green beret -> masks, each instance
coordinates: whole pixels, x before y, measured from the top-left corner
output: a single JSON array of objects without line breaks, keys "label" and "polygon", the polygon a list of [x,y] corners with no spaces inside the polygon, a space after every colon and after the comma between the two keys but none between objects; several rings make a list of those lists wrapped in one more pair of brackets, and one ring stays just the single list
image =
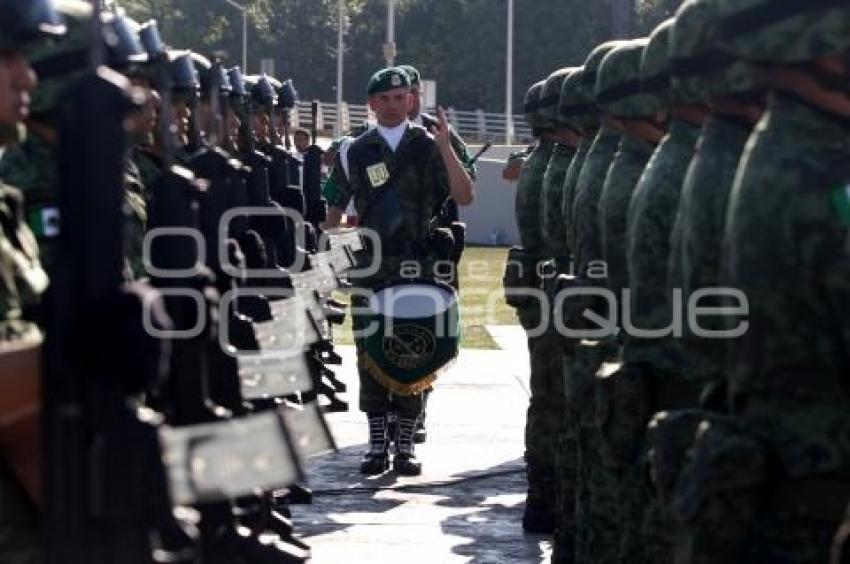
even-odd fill
[{"label": "green beret", "polygon": [[747,60],[759,62],[786,63],[790,64],[808,61],[825,56],[841,54],[850,49],[850,3],[832,0],[713,0],[718,10],[720,32],[724,47],[730,52]]},{"label": "green beret", "polygon": [[410,87],[411,83],[408,75],[405,71],[398,67],[389,67],[381,70],[375,73],[371,78],[368,85],[367,92],[369,96],[386,92],[401,87]]},{"label": "green beret", "polygon": [[418,70],[414,67],[410,65],[398,65],[397,69],[398,68],[406,72],[410,80],[410,86],[419,86],[421,82],[421,76]]},{"label": "green beret", "polygon": [[621,118],[642,118],[649,117],[666,109],[665,101],[659,95],[641,92],[641,65],[643,52],[649,42],[647,38],[630,41],[613,49],[603,59],[598,70],[595,92],[597,105],[610,114]]},{"label": "green beret", "polygon": [[675,20],[671,18],[661,23],[651,34],[648,43],[643,52],[641,68],[642,91],[648,93],[659,93],[669,99],[670,93],[670,59],[669,54],[670,32]]},{"label": "green beret", "polygon": [[600,124],[594,96],[593,89],[585,87],[585,69],[581,67],[565,78],[562,88],[558,109],[559,121],[578,130],[590,130],[598,128]]},{"label": "green beret", "polygon": [[719,38],[717,4],[712,0],[689,0],[680,7],[670,36],[671,84],[676,97],[684,102],[703,103],[714,97],[760,91],[766,87],[766,75],[759,67],[723,50],[723,42]]}]

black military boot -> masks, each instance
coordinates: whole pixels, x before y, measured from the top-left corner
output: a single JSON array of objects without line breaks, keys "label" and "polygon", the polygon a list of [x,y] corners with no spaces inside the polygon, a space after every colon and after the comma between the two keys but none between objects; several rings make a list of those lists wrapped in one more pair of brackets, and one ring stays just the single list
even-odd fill
[{"label": "black military boot", "polygon": [[554,475],[552,469],[527,461],[527,477],[529,486],[522,523],[524,531],[531,534],[553,534],[555,529],[554,492]]},{"label": "black military boot", "polygon": [[533,534],[549,535],[554,533],[555,527],[555,515],[550,505],[537,501],[533,501],[533,498],[528,498],[525,508],[522,521],[523,530],[528,533]]},{"label": "black military boot", "polygon": [[398,474],[406,476],[416,476],[421,474],[422,468],[421,462],[417,460],[414,454],[414,446],[413,437],[419,417],[413,417],[402,415],[397,415],[396,453],[393,462],[393,468]]},{"label": "black military boot", "polygon": [[413,437],[413,442],[416,444],[424,444],[427,440],[427,431],[425,427],[425,422],[426,412],[423,411],[417,422]]},{"label": "black military boot", "polygon": [[388,453],[389,441],[387,431],[387,414],[367,414],[369,427],[370,439],[370,448],[364,457],[360,467],[360,472],[365,475],[376,475],[381,474],[389,468],[389,457]]}]

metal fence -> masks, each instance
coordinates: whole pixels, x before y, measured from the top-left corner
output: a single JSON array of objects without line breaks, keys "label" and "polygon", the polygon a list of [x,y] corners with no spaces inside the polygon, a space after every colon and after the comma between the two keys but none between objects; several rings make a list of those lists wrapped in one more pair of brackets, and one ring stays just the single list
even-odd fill
[{"label": "metal fence", "polygon": [[[479,143],[489,141],[500,144],[505,142],[506,134],[505,114],[497,113],[487,113],[482,110],[464,111],[447,108],[447,116],[452,126],[465,140]],[[353,127],[370,119],[370,111],[368,106],[343,103],[341,110],[341,131],[346,132]],[[337,127],[338,113],[335,103],[318,102],[317,129],[328,136],[332,136]],[[311,122],[311,101],[302,101],[297,104],[292,120],[294,126],[308,126]],[[529,143],[532,137],[531,131],[521,115],[514,115],[514,142],[520,144]]]}]

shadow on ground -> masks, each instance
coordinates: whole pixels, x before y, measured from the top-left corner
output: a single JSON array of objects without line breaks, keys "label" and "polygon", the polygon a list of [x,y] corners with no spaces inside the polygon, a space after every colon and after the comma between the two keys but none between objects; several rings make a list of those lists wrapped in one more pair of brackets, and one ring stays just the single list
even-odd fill
[{"label": "shadow on ground", "polygon": [[[333,539],[345,539],[349,543],[353,537],[376,535],[395,535],[401,544],[403,539],[417,539],[432,546],[438,541],[446,554],[452,554],[458,557],[442,561],[484,563],[538,563],[544,560],[547,546],[542,537],[524,535],[520,523],[524,504],[526,484],[523,459],[517,459],[486,468],[437,479],[398,477],[391,471],[379,477],[367,478],[360,476],[357,470],[365,445],[354,445],[342,449],[311,471],[314,500],[313,505],[300,507],[295,511],[296,529],[308,544],[320,536],[324,545]],[[350,468],[350,472],[340,473],[340,465]],[[416,552],[417,546],[407,546]]]}]

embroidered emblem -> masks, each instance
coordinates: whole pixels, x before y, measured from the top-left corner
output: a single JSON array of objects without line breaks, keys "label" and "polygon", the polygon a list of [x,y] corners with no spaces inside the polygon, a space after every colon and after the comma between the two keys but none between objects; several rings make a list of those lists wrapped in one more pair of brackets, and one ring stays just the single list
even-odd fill
[{"label": "embroidered emblem", "polygon": [[366,169],[372,188],[377,188],[384,185],[389,179],[389,173],[385,163],[383,162],[370,166]]}]

